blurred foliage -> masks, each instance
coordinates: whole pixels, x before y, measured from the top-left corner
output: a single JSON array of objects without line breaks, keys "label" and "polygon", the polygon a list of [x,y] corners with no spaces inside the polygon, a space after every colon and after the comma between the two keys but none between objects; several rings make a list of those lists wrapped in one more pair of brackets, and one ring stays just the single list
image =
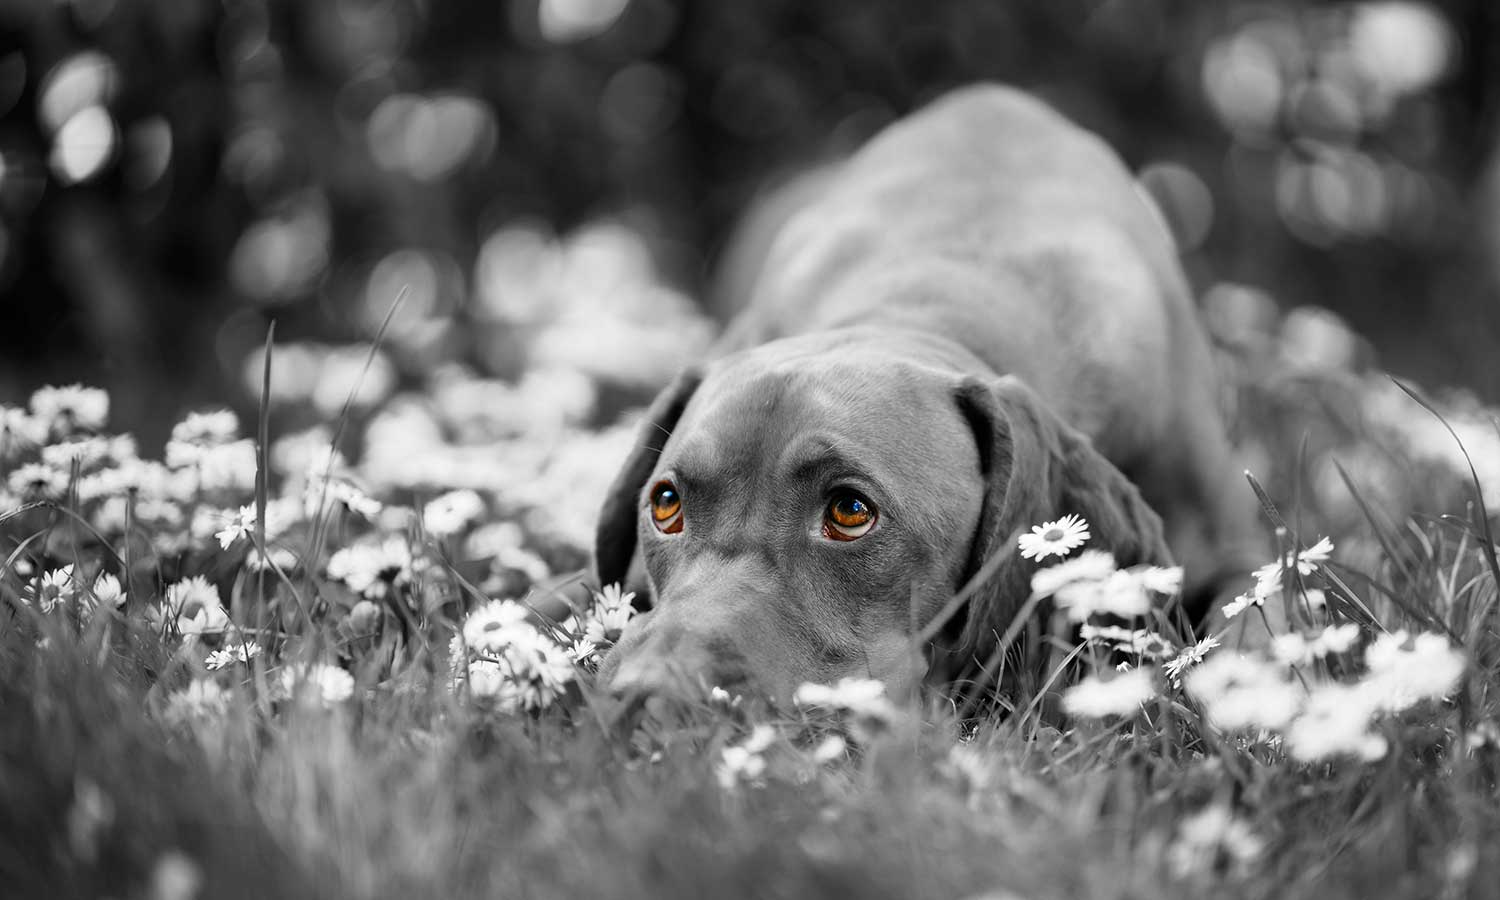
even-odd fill
[{"label": "blurred foliage", "polygon": [[[1500,19],[1487,0],[1328,3],[1059,0],[1044,2],[845,0],[689,4],[678,0],[510,0],[501,4],[421,0],[220,0],[5,0],[0,14],[0,397],[19,401],[40,383],[83,380],[112,386],[116,422],[156,444],[184,409],[227,398],[251,410],[268,321],[288,345],[276,389],[306,421],[336,414],[354,381],[366,377],[364,407],[404,388],[433,392],[461,373],[516,383],[527,370],[575,370],[618,402],[642,397],[711,333],[686,297],[707,295],[707,272],[737,217],[767,184],[848,152],[880,126],[951,86],[979,79],[1005,80],[1036,91],[1113,144],[1167,211],[1199,290],[1331,308],[1371,340],[1385,366],[1427,381],[1468,383],[1487,399],[1500,398],[1500,370],[1486,364],[1500,334],[1500,161],[1495,158]],[[398,295],[403,298],[365,375],[367,353]]]}]

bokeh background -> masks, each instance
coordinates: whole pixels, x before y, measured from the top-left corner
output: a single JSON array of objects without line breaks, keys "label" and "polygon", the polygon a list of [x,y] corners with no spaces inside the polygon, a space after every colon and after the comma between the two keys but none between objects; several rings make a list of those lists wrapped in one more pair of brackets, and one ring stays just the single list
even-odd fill
[{"label": "bokeh background", "polygon": [[[442,427],[501,435],[527,417],[599,418],[644,396],[712,338],[711,272],[741,213],[770,187],[847,153],[884,124],[955,84],[994,78],[1030,88],[1109,140],[1165,207],[1194,283],[1220,333],[1276,327],[1312,361],[1364,359],[1425,383],[1467,385],[1482,401],[1500,400],[1500,156],[1500,15],[1490,0],[1305,3],[1173,0],[850,0],[689,3],[676,0],[193,0],[3,0],[0,24],[0,401],[21,404],[39,384],[81,381],[110,388],[114,428],[134,431],[152,453],[185,410],[228,403],[246,415],[255,409],[266,328],[276,320],[276,424],[289,429],[336,417],[354,384],[362,384],[354,413],[367,419],[416,396],[447,411]],[[404,295],[372,357],[372,345],[399,293]]]}]

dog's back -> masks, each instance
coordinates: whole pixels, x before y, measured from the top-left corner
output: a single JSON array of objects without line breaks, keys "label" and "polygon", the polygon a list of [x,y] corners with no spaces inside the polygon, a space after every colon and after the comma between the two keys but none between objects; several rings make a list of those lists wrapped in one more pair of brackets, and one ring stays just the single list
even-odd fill
[{"label": "dog's back", "polygon": [[[1023,377],[1068,420],[1094,437],[1109,455],[1125,459],[1155,444],[1173,425],[1170,406],[1159,399],[1181,385],[1186,372],[1203,371],[1207,353],[1166,227],[1111,149],[1027,93],[993,84],[955,90],[883,132],[818,184],[818,191],[779,231],[720,349],[728,352],[779,337],[853,324],[887,325],[939,332],[967,347],[994,370]],[[1121,382],[1131,385],[1134,396],[1121,396]]]}]

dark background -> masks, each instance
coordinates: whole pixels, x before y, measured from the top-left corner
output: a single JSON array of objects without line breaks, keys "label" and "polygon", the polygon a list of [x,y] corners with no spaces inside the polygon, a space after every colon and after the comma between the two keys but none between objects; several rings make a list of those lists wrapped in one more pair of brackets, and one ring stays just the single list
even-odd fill
[{"label": "dark background", "polygon": [[884,123],[957,83],[995,78],[1033,89],[1106,138],[1164,203],[1201,293],[1224,281],[1261,289],[1282,311],[1308,304],[1330,307],[1369,340],[1381,365],[1430,384],[1466,384],[1489,402],[1500,398],[1500,368],[1489,364],[1500,339],[1500,165],[1495,154],[1500,93],[1500,22],[1489,0],[1310,4],[1149,0],[678,2],[674,0],[525,0],[465,3],[388,0],[3,0],[0,24],[0,401],[22,402],[37,385],[81,380],[111,389],[115,424],[154,444],[184,409],[219,402],[254,409],[246,363],[274,317],[278,339],[331,348],[371,341],[398,284],[416,282],[414,308],[392,331],[417,330],[390,365],[397,383],[419,389],[445,361],[512,378],[522,364],[507,356],[505,324],[476,300],[480,249],[497,229],[525,221],[562,234],[592,220],[623,222],[645,243],[664,282],[697,297],[736,217],[766,184],[848,151]]}]

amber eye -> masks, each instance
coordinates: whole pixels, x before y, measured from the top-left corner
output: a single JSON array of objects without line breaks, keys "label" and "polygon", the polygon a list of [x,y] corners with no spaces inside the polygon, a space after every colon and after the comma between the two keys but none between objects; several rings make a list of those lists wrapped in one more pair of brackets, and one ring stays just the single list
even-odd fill
[{"label": "amber eye", "polygon": [[665,534],[680,533],[683,527],[682,504],[681,498],[674,485],[668,481],[662,481],[653,488],[650,497],[650,509],[653,520],[657,528]]},{"label": "amber eye", "polygon": [[835,495],[830,502],[824,514],[823,529],[824,536],[833,540],[850,541],[857,539],[869,532],[875,523],[877,516],[876,509],[868,500],[856,493],[845,491]]}]

